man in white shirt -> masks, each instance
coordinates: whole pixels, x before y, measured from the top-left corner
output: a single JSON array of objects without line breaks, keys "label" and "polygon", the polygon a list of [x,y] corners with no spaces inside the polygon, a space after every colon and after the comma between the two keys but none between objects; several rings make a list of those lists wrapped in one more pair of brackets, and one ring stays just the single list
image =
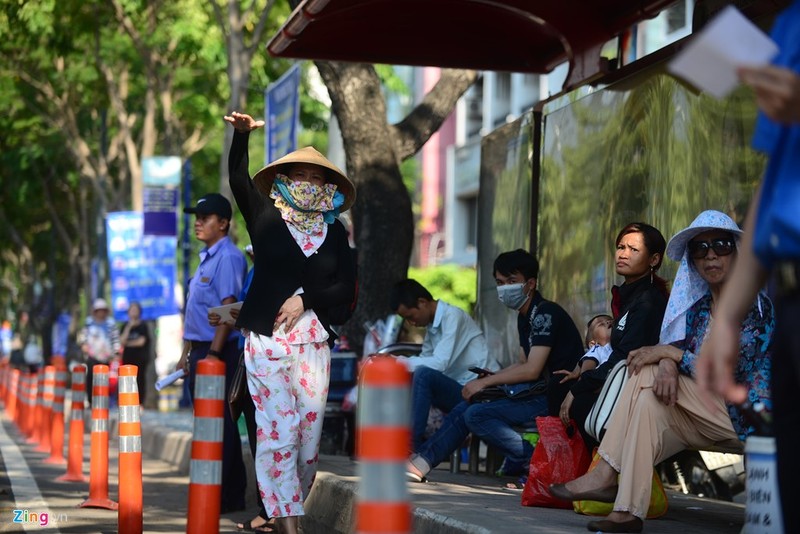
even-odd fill
[{"label": "man in white shirt", "polygon": [[446,413],[463,400],[462,395],[462,386],[478,376],[469,369],[474,367],[495,370],[497,366],[489,357],[486,340],[475,322],[462,310],[442,301],[434,300],[429,291],[415,280],[407,279],[396,283],[390,295],[390,305],[392,310],[413,325],[427,328],[420,355],[413,357],[399,357],[413,374],[412,391],[412,446],[415,451],[424,438],[430,408],[435,407]]}]

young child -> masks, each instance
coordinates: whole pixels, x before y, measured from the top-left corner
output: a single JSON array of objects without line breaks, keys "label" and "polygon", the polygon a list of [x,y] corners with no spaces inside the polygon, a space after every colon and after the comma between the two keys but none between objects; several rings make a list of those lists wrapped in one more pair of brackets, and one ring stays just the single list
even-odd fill
[{"label": "young child", "polygon": [[554,372],[554,374],[561,374],[565,376],[559,383],[564,383],[570,380],[576,379],[584,372],[588,370],[593,369],[604,363],[609,357],[612,351],[610,343],[611,330],[613,325],[613,318],[605,314],[601,314],[592,318],[587,324],[587,329],[585,339],[585,343],[588,350],[581,358],[578,362],[576,366],[572,371],[562,370]]}]

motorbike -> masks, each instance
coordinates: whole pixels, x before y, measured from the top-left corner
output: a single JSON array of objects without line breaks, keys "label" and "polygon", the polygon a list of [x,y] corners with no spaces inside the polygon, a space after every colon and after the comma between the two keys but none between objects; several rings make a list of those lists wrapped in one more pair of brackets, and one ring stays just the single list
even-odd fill
[{"label": "motorbike", "polygon": [[705,451],[685,450],[658,464],[656,468],[665,487],[679,491],[685,494],[691,494],[704,498],[732,501],[736,495],[744,490],[745,476],[744,456],[736,454]]}]

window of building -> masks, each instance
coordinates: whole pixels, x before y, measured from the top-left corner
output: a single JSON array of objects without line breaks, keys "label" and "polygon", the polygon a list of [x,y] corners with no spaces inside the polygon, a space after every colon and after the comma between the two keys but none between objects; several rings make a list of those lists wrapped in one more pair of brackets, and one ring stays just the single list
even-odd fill
[{"label": "window of building", "polygon": [[683,30],[688,25],[687,14],[688,12],[685,0],[681,0],[675,5],[666,10],[666,30],[668,34]]},{"label": "window of building", "polygon": [[466,223],[465,227],[466,235],[466,241],[465,241],[467,249],[477,247],[478,225],[478,198],[477,196],[464,199],[464,205],[466,209]]},{"label": "window of building", "polygon": [[498,126],[506,123],[507,116],[512,112],[511,107],[511,73],[499,72],[495,74],[495,86],[493,108],[494,108],[493,117],[494,126]]}]

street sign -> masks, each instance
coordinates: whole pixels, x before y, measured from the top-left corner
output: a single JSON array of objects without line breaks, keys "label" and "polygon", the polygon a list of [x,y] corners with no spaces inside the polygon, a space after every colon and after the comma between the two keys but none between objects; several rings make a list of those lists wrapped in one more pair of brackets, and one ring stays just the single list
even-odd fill
[{"label": "street sign", "polygon": [[116,212],[108,214],[106,218],[111,287],[111,307],[116,320],[121,321],[127,319],[127,310],[131,302],[138,301],[142,308],[142,319],[147,320],[178,313],[179,309],[175,297],[177,237],[145,235],[143,231],[144,219],[143,214],[138,212]]}]

